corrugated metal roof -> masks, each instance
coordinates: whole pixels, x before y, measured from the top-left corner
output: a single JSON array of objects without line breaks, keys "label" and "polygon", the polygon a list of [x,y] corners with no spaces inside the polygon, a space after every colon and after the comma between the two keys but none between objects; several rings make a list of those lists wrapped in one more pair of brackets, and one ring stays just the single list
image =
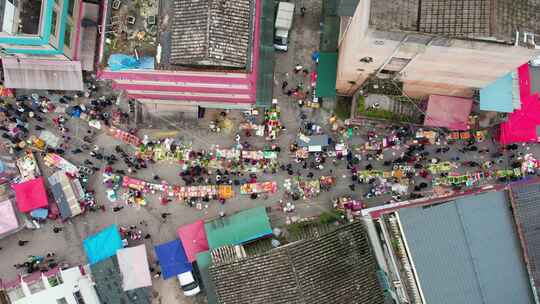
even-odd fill
[{"label": "corrugated metal roof", "polygon": [[260,33],[259,61],[257,82],[256,105],[262,107],[270,107],[273,96],[274,78],[275,50],[273,44],[274,25],[275,7],[273,1],[263,1],[262,5],[260,25],[259,29]]},{"label": "corrugated metal roof", "polygon": [[470,196],[450,202],[428,206],[400,209],[399,214],[402,227],[426,302],[439,304],[470,303],[500,304],[513,303],[533,303],[528,285],[528,279],[517,242],[515,230],[505,192],[490,192],[482,194]]},{"label": "corrugated metal roof", "polygon": [[12,57],[2,57],[2,62],[4,74],[4,85],[9,88],[22,89],[47,90],[56,90],[79,91],[83,91],[83,85],[81,63],[77,61],[49,60],[41,60],[19,59]]}]

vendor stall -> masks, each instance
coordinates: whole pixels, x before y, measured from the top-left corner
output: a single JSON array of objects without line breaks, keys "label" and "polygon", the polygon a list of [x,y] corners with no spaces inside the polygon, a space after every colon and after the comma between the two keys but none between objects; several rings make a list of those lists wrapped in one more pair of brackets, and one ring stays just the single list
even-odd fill
[{"label": "vendor stall", "polygon": [[306,147],[309,152],[321,152],[324,148],[328,146],[330,142],[330,138],[326,135],[325,134],[321,135],[306,136],[301,134],[297,140],[297,145],[302,148]]},{"label": "vendor stall", "polygon": [[37,162],[31,150],[27,150],[23,156],[16,160],[16,165],[20,172],[20,181],[27,181],[35,178],[41,176],[41,172],[40,171]]},{"label": "vendor stall", "polygon": [[114,138],[123,142],[137,147],[141,144],[141,140],[136,136],[128,132],[122,130],[118,128],[112,126],[107,129],[107,133]]},{"label": "vendor stall", "polygon": [[78,167],[63,158],[59,155],[54,153],[49,153],[44,157],[44,161],[47,166],[53,166],[64,171],[68,174],[72,176],[78,176],[79,172],[79,171]]},{"label": "vendor stall", "polygon": [[277,183],[275,182],[261,182],[259,183],[248,183],[241,185],[240,190],[242,195],[243,194],[264,193],[275,193],[277,190]]}]

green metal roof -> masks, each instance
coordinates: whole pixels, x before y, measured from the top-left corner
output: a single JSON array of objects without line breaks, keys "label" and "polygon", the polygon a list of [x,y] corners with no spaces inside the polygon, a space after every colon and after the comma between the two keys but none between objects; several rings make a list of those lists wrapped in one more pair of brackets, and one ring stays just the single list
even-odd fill
[{"label": "green metal roof", "polygon": [[205,224],[205,228],[210,249],[213,249],[227,245],[238,245],[261,237],[272,233],[272,231],[266,211],[264,207],[257,207],[243,211],[242,211],[234,215],[217,219]]},{"label": "green metal roof", "polygon": [[337,14],[340,16],[353,16],[355,12],[357,6],[359,2],[359,0],[337,0]]},{"label": "green metal roof", "polygon": [[197,259],[196,261],[202,281],[203,288],[206,294],[207,298],[207,304],[217,304],[217,299],[215,291],[215,286],[210,276],[209,272],[209,268],[212,264],[212,260],[211,255],[209,251],[205,251],[197,254]]},{"label": "green metal roof", "polygon": [[273,88],[274,84],[273,79],[275,58],[274,57],[274,52],[273,39],[275,7],[273,1],[262,1],[262,11],[260,23],[260,31],[259,64],[257,83],[256,105],[260,107],[270,107],[273,96]]},{"label": "green metal roof", "polygon": [[317,67],[317,76],[316,93],[318,97],[332,97],[336,96],[336,84],[337,62],[338,56],[337,52],[321,52],[319,56],[319,63]]}]

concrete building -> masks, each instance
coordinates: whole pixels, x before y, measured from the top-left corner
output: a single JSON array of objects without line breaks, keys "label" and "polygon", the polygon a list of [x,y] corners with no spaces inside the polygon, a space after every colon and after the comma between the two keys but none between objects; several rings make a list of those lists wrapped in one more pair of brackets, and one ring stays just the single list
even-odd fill
[{"label": "concrete building", "polygon": [[[125,91],[127,97],[140,101],[147,110],[156,114],[178,110],[197,114],[201,108],[238,109],[248,109],[257,105],[270,104],[272,96],[271,91],[262,96],[261,73],[272,75],[273,71],[265,71],[266,63],[262,64],[260,57],[267,57],[265,51],[261,48],[262,44],[272,45],[272,37],[268,35],[262,37],[262,32],[274,30],[263,19],[268,12],[263,10],[263,0],[222,1],[212,0],[197,1],[157,0],[146,1],[152,4],[135,11],[128,2],[105,0],[103,4],[99,58],[100,68],[99,78],[112,80],[114,88]],[[272,88],[272,77],[266,78],[270,85],[264,86]],[[128,58],[121,64],[116,64],[119,58]]]},{"label": "concrete building", "polygon": [[[70,90],[83,91],[82,70],[93,70],[94,62],[95,42],[97,34],[98,5],[90,3],[86,3],[81,0],[5,0],[0,2],[0,56],[3,69],[3,85],[8,88],[21,89]],[[83,23],[89,26],[82,27]]]},{"label": "concrete building", "polygon": [[81,266],[62,270],[59,268],[55,268],[43,273],[39,272],[34,273],[11,282],[2,282],[4,292],[7,296],[9,303],[14,304],[32,304],[36,303],[47,304],[100,304],[94,285],[86,269]]},{"label": "concrete building", "polygon": [[470,0],[456,1],[434,0],[401,0],[389,1],[359,0],[352,16],[343,16],[341,22],[337,79],[337,94],[351,95],[372,75],[383,78],[394,78],[403,82],[405,94],[414,97],[422,97],[432,94],[472,97],[472,88],[482,88],[524,62],[540,54],[539,46],[534,42],[538,40],[540,15],[537,0]]}]

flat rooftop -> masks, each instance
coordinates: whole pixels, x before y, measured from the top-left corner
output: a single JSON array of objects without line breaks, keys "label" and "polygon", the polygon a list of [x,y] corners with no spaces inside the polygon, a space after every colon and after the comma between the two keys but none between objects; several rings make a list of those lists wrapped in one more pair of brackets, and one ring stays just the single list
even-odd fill
[{"label": "flat rooftop", "polygon": [[511,43],[515,38],[515,30],[540,34],[540,0],[462,0],[458,1],[452,0],[396,0],[394,1],[371,1],[370,25],[379,30],[391,30],[412,31],[457,38],[464,38],[497,41]]},{"label": "flat rooftop", "polygon": [[516,227],[512,217],[506,191],[500,191],[468,196],[444,203],[400,209],[398,213],[402,231],[408,248],[410,258],[415,269],[422,292],[427,303],[488,303],[492,304],[519,303],[534,303],[527,273],[518,241]]}]

